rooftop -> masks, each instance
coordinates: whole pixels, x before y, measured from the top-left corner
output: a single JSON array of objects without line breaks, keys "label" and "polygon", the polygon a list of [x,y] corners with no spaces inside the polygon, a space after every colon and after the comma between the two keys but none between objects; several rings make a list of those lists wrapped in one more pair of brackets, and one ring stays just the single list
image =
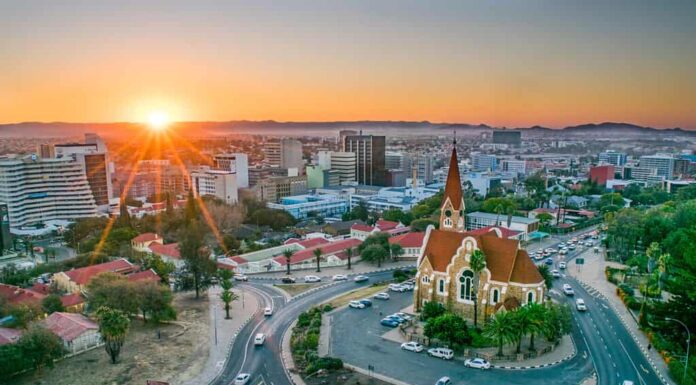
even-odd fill
[{"label": "rooftop", "polygon": [[43,321],[47,329],[51,331],[63,340],[68,342],[72,341],[84,333],[90,330],[98,330],[98,325],[83,315],[74,313],[55,312]]}]

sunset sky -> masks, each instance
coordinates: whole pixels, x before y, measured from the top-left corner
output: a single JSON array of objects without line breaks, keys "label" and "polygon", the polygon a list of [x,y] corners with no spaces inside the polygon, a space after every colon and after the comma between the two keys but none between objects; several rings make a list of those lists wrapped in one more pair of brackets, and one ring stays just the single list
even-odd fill
[{"label": "sunset sky", "polygon": [[622,121],[652,126],[696,128],[696,1],[589,0],[573,1],[326,1],[57,1],[0,0],[0,123],[28,121],[108,122],[145,120],[152,111],[165,111],[173,120],[272,120],[287,121],[387,120],[480,123],[508,127],[537,125],[556,127],[589,122]]}]

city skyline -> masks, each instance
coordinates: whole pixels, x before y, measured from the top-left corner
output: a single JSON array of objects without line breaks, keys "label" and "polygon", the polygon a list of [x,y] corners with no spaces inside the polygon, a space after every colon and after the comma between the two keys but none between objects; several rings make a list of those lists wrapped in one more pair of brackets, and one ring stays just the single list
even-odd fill
[{"label": "city skyline", "polygon": [[8,2],[0,4],[0,45],[5,53],[0,68],[0,122],[44,121],[97,122],[147,121],[154,112],[162,112],[172,121],[219,121],[244,120],[319,121],[393,120],[471,123],[513,127],[547,126],[552,128],[609,121],[626,122],[650,127],[696,129],[696,113],[689,106],[696,97],[696,76],[690,67],[696,57],[695,26],[690,21],[696,10],[694,3],[610,2],[461,3],[369,2],[219,3],[151,2],[141,3]]}]

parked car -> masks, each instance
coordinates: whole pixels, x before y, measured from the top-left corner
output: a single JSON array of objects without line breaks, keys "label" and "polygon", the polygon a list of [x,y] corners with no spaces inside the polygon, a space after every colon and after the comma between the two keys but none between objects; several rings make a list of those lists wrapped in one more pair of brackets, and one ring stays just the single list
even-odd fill
[{"label": "parked car", "polygon": [[398,312],[393,314],[407,321],[412,319],[413,317],[405,313],[401,312]]},{"label": "parked car", "polygon": [[634,385],[634,382],[629,380],[624,380],[622,383],[622,385]]},{"label": "parked car", "polygon": [[234,385],[246,385],[250,379],[250,374],[246,373],[241,373],[235,378],[234,383]]},{"label": "parked car", "polygon": [[400,324],[405,322],[407,321],[403,318],[398,316],[399,315],[394,314],[384,317],[390,319],[391,319],[399,323]]},{"label": "parked car", "polygon": [[309,275],[304,277],[304,282],[307,283],[312,283],[321,282],[321,278],[317,276],[313,275]]},{"label": "parked car", "polygon": [[399,326],[399,322],[389,318],[385,318],[380,321],[380,323],[381,325],[391,327],[395,327]]},{"label": "parked car", "polygon": [[390,284],[388,287],[390,291],[399,292],[403,292],[407,290],[400,284]]},{"label": "parked car", "polygon": [[567,265],[566,262],[559,262],[559,268],[562,269],[566,269]]},{"label": "parked car", "polygon": [[553,265],[553,263],[554,263],[552,258],[547,258],[544,262],[545,264],[549,266]]},{"label": "parked car", "polygon": [[363,299],[360,299],[358,302],[362,303],[365,307],[371,307],[373,302],[366,298]]},{"label": "parked car", "polygon": [[551,272],[552,276],[555,278],[561,278],[561,275],[559,271],[555,269],[554,268]]},{"label": "parked car", "polygon": [[474,358],[472,359],[466,359],[464,365],[467,367],[485,370],[490,369],[491,365],[489,362],[481,358]]},{"label": "parked car", "polygon": [[255,335],[254,341],[254,345],[255,345],[259,346],[264,344],[266,338],[265,334],[261,333],[259,333]]},{"label": "parked car", "polygon": [[348,279],[349,278],[345,275],[341,274],[337,274],[332,277],[333,281],[344,281]]},{"label": "parked car", "polygon": [[576,248],[577,247],[573,244],[572,243],[569,247],[568,245],[568,249],[571,250],[575,250]]},{"label": "parked car", "polygon": [[366,305],[359,301],[350,301],[349,303],[349,307],[359,309],[363,309],[367,306]]},{"label": "parked car", "polygon": [[434,384],[437,385],[451,385],[453,384],[450,378],[448,377],[442,377]]},{"label": "parked car", "polygon": [[237,281],[244,281],[244,282],[248,281],[248,277],[246,275],[240,274],[235,274],[234,276],[234,280]]},{"label": "parked car", "polygon": [[406,291],[413,291],[415,286],[412,284],[403,282],[401,285],[405,292]]},{"label": "parked car", "polygon": [[453,356],[454,355],[452,350],[447,348],[432,348],[427,350],[427,352],[430,356],[447,360],[452,360]]},{"label": "parked car", "polygon": [[264,310],[264,316],[272,316],[273,312],[271,306],[266,306]]},{"label": "parked car", "polygon": [[563,287],[563,292],[568,296],[572,296],[574,295],[574,291],[570,285],[568,284],[564,284]]},{"label": "parked car", "polygon": [[283,277],[281,280],[282,283],[287,284],[295,283],[296,281],[297,280],[293,277]]},{"label": "parked car", "polygon": [[558,244],[558,247],[561,248],[565,247],[566,244],[563,242],[562,242]]},{"label": "parked car", "polygon": [[578,311],[582,311],[583,312],[587,310],[586,304],[585,303],[583,299],[579,298],[577,299],[576,300],[576,307]]},{"label": "parked car", "polygon": [[566,252],[569,251],[565,248],[564,248],[560,250],[559,253],[560,255],[564,255],[568,253]]},{"label": "parked car", "polygon": [[364,275],[359,275],[354,278],[354,282],[359,283],[369,281],[369,277]]},{"label": "parked car", "polygon": [[418,353],[422,351],[424,349],[423,345],[413,341],[409,342],[403,343],[401,345],[401,349],[410,351]]},{"label": "parked car", "polygon": [[382,292],[377,294],[372,298],[383,300],[389,300],[390,298],[389,294],[385,292]]}]

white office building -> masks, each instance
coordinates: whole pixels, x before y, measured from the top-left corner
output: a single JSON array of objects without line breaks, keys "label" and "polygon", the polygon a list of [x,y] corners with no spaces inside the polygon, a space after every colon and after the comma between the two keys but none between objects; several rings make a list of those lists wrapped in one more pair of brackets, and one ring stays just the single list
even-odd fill
[{"label": "white office building", "polygon": [[305,219],[310,216],[333,217],[340,218],[342,214],[348,211],[349,204],[347,200],[332,194],[315,194],[311,195],[306,195],[290,196],[282,198],[279,203],[267,203],[268,208],[284,210],[297,219]]},{"label": "white office building", "polygon": [[501,160],[501,171],[506,172],[513,173],[519,175],[526,175],[526,160],[513,160],[507,159],[509,160]]},{"label": "white office building", "polygon": [[617,166],[622,166],[626,164],[627,160],[627,154],[615,151],[608,150],[610,151],[600,152],[598,156],[600,164],[609,164]]},{"label": "white office building", "polygon": [[472,156],[472,166],[474,171],[492,171],[496,170],[497,166],[497,160],[496,156],[487,154],[479,153],[473,153]]},{"label": "white office building", "polygon": [[229,171],[236,174],[238,188],[249,188],[249,175],[248,158],[247,154],[239,153],[230,153],[228,154],[219,154],[214,157],[215,165],[216,168],[222,170]]},{"label": "white office building", "polygon": [[10,224],[11,228],[20,228],[53,220],[73,220],[79,218],[97,216],[97,206],[83,166],[71,157],[41,159],[35,155],[21,157],[11,156],[0,158],[0,202],[8,205]]},{"label": "white office building", "polygon": [[191,173],[191,184],[195,196],[212,196],[220,199],[229,204],[235,204],[238,200],[238,190],[236,178],[236,174],[229,171],[211,169],[209,168],[202,168]]},{"label": "white office building", "polygon": [[675,160],[673,156],[669,155],[653,155],[649,156],[641,156],[639,163],[640,167],[653,168],[657,169],[657,176],[661,176],[667,179],[672,179],[674,170]]},{"label": "white office building", "polygon": [[329,170],[336,173],[340,184],[350,183],[356,181],[356,169],[357,165],[356,154],[353,152],[320,151],[318,153],[318,165],[324,170]]}]

